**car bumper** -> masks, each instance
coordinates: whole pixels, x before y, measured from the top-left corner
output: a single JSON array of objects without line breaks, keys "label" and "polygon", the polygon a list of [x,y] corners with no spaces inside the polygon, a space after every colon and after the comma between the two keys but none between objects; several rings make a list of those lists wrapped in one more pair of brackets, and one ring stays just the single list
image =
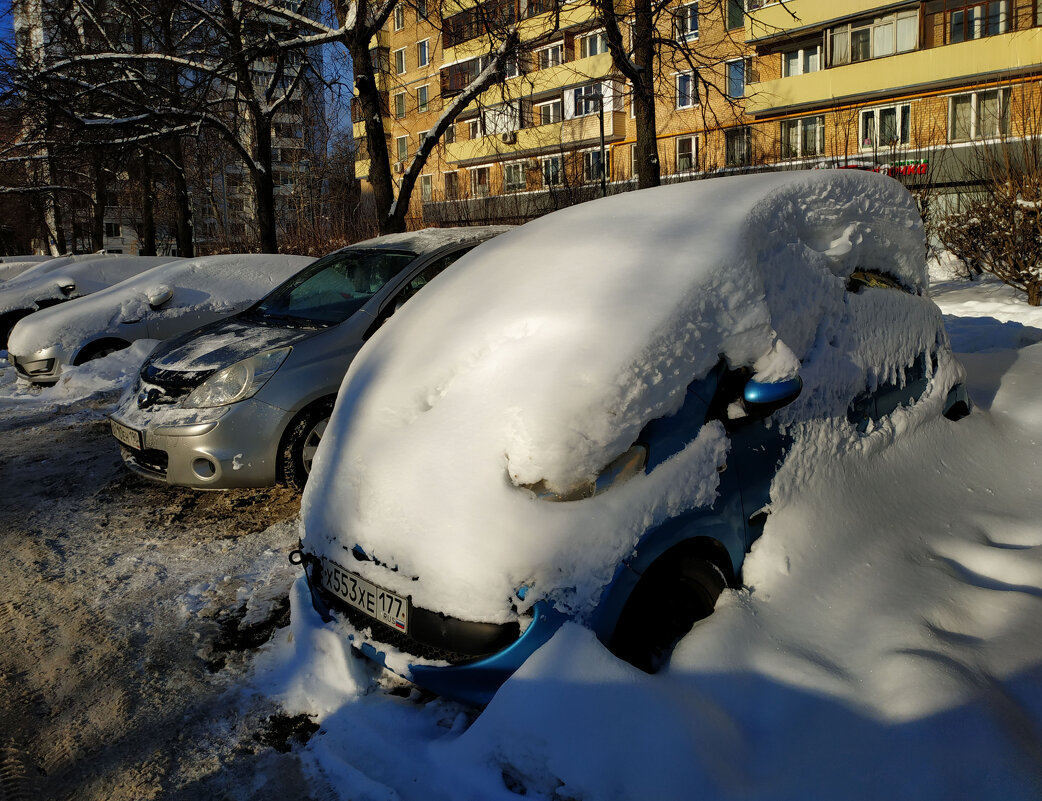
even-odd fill
[{"label": "car bumper", "polygon": [[[568,618],[543,600],[533,606],[532,620],[518,638],[493,654],[458,664],[439,666],[424,664],[409,664],[407,673],[402,676],[421,687],[453,700],[479,705],[487,705],[499,688],[537,649],[547,642]],[[317,586],[309,566],[316,561],[313,557],[301,555],[305,568],[304,572],[314,608],[325,621],[333,620],[333,611]],[[350,636],[351,641],[365,656],[391,670],[387,657],[388,644],[358,634]],[[372,620],[367,628],[370,632],[381,625]],[[461,625],[469,625],[460,620]]]},{"label": "car bumper", "polygon": [[173,485],[204,489],[225,489],[275,485],[279,440],[290,416],[289,412],[251,398],[217,410],[201,410],[198,420],[186,419],[185,409],[159,410],[151,414],[135,409],[129,412],[122,408],[110,418],[116,423],[141,432],[143,449],[120,443],[125,464],[133,471],[146,477]]},{"label": "car bumper", "polygon": [[52,384],[56,382],[66,361],[64,353],[56,345],[25,355],[20,355],[9,353],[9,358],[18,376],[33,383],[46,384]]}]

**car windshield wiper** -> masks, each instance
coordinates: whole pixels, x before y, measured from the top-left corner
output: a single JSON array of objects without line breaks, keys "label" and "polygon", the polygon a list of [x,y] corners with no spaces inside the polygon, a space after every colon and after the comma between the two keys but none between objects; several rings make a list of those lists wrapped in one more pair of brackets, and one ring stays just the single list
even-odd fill
[{"label": "car windshield wiper", "polygon": [[264,324],[281,324],[289,327],[310,328],[321,328],[328,327],[329,323],[322,321],[298,317],[286,314],[279,314],[255,309],[245,313],[243,317],[249,321]]}]

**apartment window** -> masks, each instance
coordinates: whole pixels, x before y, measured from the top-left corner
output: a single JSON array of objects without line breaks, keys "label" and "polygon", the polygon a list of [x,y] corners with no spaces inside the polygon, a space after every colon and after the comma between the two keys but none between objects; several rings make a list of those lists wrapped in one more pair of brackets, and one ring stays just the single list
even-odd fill
[{"label": "apartment window", "polygon": [[696,75],[692,72],[678,74],[676,77],[676,108],[680,109],[693,107],[698,104],[699,100]]},{"label": "apartment window", "polygon": [[397,161],[404,162],[408,157],[408,136],[396,137],[396,151]]},{"label": "apartment window", "polygon": [[999,1],[973,4],[957,10],[949,10],[949,42],[954,43],[981,38],[1007,32],[1009,28],[1009,0]]},{"label": "apartment window", "polygon": [[557,186],[561,184],[562,170],[562,160],[561,156],[544,157],[541,161],[541,167],[543,186],[546,187]]},{"label": "apartment window", "polygon": [[793,50],[782,54],[782,77],[789,77],[819,71],[821,67],[821,45],[818,43]]},{"label": "apartment window", "polygon": [[471,188],[471,195],[475,197],[484,197],[489,195],[490,191],[490,170],[488,166],[469,169]]},{"label": "apartment window", "polygon": [[677,10],[675,20],[675,38],[679,41],[690,41],[698,38],[699,32],[698,3],[694,2],[682,6]]},{"label": "apartment window", "polygon": [[398,119],[403,119],[406,115],[406,93],[404,92],[394,94],[394,99],[395,117]]},{"label": "apartment window", "polygon": [[515,102],[493,106],[483,109],[481,113],[482,128],[486,135],[510,133],[521,129],[521,123],[520,104]]},{"label": "apartment window", "polygon": [[551,101],[534,105],[533,109],[534,113],[534,117],[537,125],[546,125],[562,121],[562,102],[559,98]]},{"label": "apartment window", "polygon": [[429,65],[429,40],[423,40],[416,43],[417,53],[417,63],[418,67],[423,67]]},{"label": "apartment window", "polygon": [[427,202],[431,201],[433,197],[433,180],[431,175],[422,175],[420,180],[421,194],[422,201]]},{"label": "apartment window", "polygon": [[443,173],[443,179],[445,198],[447,200],[454,200],[459,198],[459,185],[458,174],[454,171]]},{"label": "apartment window", "polygon": [[481,124],[480,119],[475,119],[467,121],[468,131],[468,138],[472,140],[479,138],[481,135]]},{"label": "apartment window", "polygon": [[949,119],[949,141],[955,141],[999,137],[1009,133],[1009,111],[1008,92],[1004,90],[993,90],[969,93],[950,98]]},{"label": "apartment window", "polygon": [[635,178],[639,176],[638,154],[637,145],[634,144],[629,146],[630,158],[630,177]]},{"label": "apartment window", "polygon": [[749,166],[751,162],[751,130],[747,126],[725,131],[725,164],[729,167]]},{"label": "apartment window", "polygon": [[542,70],[557,66],[563,63],[563,44],[559,43],[554,45],[537,50],[535,54],[537,69]]},{"label": "apartment window", "polygon": [[443,135],[443,139],[445,144],[453,144],[456,140],[456,129],[454,124],[450,124],[446,129]]},{"label": "apartment window", "polygon": [[429,109],[429,85],[424,85],[417,88],[416,92],[417,104],[417,108],[418,112],[427,112]]},{"label": "apartment window", "polygon": [[104,236],[107,238],[119,238],[122,236],[121,223],[105,222],[104,225]]},{"label": "apartment window", "polygon": [[890,106],[864,110],[860,113],[860,147],[864,150],[898,146],[906,146],[910,144],[910,106],[906,105]]},{"label": "apartment window", "polygon": [[697,159],[697,140],[695,136],[682,136],[676,138],[676,169],[678,173],[693,171],[696,167]]},{"label": "apartment window", "polygon": [[510,192],[523,191],[526,187],[525,166],[523,162],[511,162],[503,165],[503,172],[504,190]]},{"label": "apartment window", "polygon": [[394,59],[396,74],[402,75],[406,72],[406,48],[401,48],[401,49],[394,51]]},{"label": "apartment window", "polygon": [[580,58],[584,58],[608,52],[606,36],[602,30],[580,37]]},{"label": "apartment window", "polygon": [[726,62],[727,95],[732,98],[743,98],[745,93],[746,77],[748,67],[746,58],[732,61]]},{"label": "apartment window", "polygon": [[785,121],[781,122],[782,158],[790,158],[820,156],[824,153],[824,116],[814,116],[796,120]]},{"label": "apartment window", "polygon": [[404,17],[404,4],[399,4],[395,6],[393,17],[393,28],[395,31],[399,31],[403,29],[405,24]]},{"label": "apartment window", "polygon": [[573,90],[574,110],[574,117],[579,117],[597,113],[600,111],[602,101],[602,88],[600,84],[591,84],[586,86],[577,88]]},{"label": "apartment window", "polygon": [[828,66],[832,67],[910,51],[916,49],[918,38],[918,10],[913,10],[891,14],[868,21],[841,25],[827,31],[828,53]]},{"label": "apartment window", "polygon": [[430,133],[429,129],[428,130],[420,131],[417,134],[418,147],[422,147],[424,141]]},{"label": "apartment window", "polygon": [[744,15],[743,0],[725,0],[725,22],[727,29],[741,28],[744,24]]},{"label": "apartment window", "polygon": [[416,9],[417,21],[424,20],[428,18],[427,0],[416,0],[415,5]]},{"label": "apartment window", "polygon": [[582,151],[582,177],[584,182],[591,182],[600,181],[602,174],[606,177],[611,177],[604,171],[607,167],[601,153],[600,149]]}]

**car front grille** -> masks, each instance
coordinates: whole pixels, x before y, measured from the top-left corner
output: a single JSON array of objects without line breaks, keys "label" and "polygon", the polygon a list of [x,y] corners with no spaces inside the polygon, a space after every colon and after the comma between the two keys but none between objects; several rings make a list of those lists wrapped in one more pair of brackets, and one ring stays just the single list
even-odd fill
[{"label": "car front grille", "polygon": [[383,643],[404,652],[424,659],[444,661],[454,665],[465,664],[490,656],[504,649],[520,637],[520,629],[518,623],[498,624],[476,623],[455,619],[417,607],[410,607],[410,634],[405,634],[369,616],[329,593],[313,586],[327,606],[342,615],[359,631],[369,630],[374,641]]},{"label": "car front grille", "polygon": [[161,478],[165,478],[167,473],[169,460],[168,454],[164,451],[153,449],[138,450],[125,447],[121,447],[124,460],[143,471],[147,472]]}]

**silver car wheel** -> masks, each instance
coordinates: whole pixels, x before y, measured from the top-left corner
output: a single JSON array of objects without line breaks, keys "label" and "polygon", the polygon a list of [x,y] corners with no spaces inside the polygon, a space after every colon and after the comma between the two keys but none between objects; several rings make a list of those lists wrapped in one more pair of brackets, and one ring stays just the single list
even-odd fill
[{"label": "silver car wheel", "polygon": [[314,458],[329,420],[325,418],[316,423],[310,431],[305,436],[302,449],[302,460],[305,473],[310,474]]}]

